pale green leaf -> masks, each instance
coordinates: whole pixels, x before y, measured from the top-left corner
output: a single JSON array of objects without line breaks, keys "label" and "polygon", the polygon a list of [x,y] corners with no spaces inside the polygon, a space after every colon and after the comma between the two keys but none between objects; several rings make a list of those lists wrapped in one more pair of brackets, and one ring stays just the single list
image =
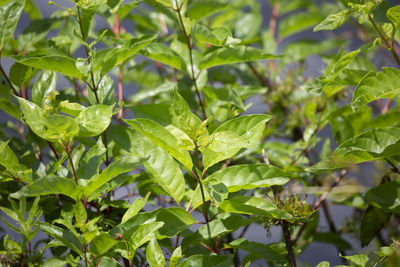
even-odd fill
[{"label": "pale green leaf", "polygon": [[156,238],[154,236],[151,241],[149,243],[146,250],[146,257],[147,261],[151,267],[157,267],[166,266],[166,262],[164,256],[160,247],[157,242]]},{"label": "pale green leaf", "polygon": [[109,234],[107,233],[100,233],[100,234],[93,238],[93,239],[90,244],[90,251],[93,255],[98,256],[102,255],[106,253],[119,242],[116,240]]},{"label": "pale green leaf", "polygon": [[369,260],[370,259],[366,256],[361,254],[357,254],[359,255],[343,256],[341,255],[342,258],[344,258],[353,263],[357,266],[360,267],[365,267]]},{"label": "pale green leaf", "polygon": [[176,267],[179,263],[180,259],[184,256],[182,254],[182,250],[181,246],[178,246],[173,252],[169,261],[169,267]]},{"label": "pale green leaf", "polygon": [[0,6],[0,52],[5,47],[8,41],[12,36],[14,32],[18,22],[20,16],[23,10],[25,4],[25,0],[16,0],[7,2]]},{"label": "pale green leaf", "polygon": [[56,91],[57,75],[55,72],[49,71],[44,71],[39,77],[33,86],[32,91],[32,102],[33,102],[38,105],[41,105],[42,103],[43,98],[53,91]]},{"label": "pale green leaf", "polygon": [[76,119],[76,120],[80,127],[79,132],[79,137],[87,137],[96,136],[100,134],[105,131],[111,122],[112,112],[112,106],[100,105],[95,105],[87,108],[82,111]]},{"label": "pale green leaf", "polygon": [[56,176],[46,176],[36,180],[32,183],[23,187],[18,191],[10,195],[11,197],[16,198],[37,196],[41,195],[60,194],[70,197],[75,200],[79,199],[82,194],[82,188],[75,183],[72,179]]},{"label": "pale green leaf", "polygon": [[398,27],[400,24],[400,5],[395,5],[397,6],[392,7],[387,10],[387,17],[392,23]]},{"label": "pale green leaf", "polygon": [[337,13],[333,14],[330,15],[321,22],[316,26],[313,28],[314,32],[320,31],[323,30],[333,30],[338,28],[344,24],[348,19],[351,14],[351,10],[344,10]]},{"label": "pale green leaf", "polygon": [[192,19],[196,20],[200,20],[227,8],[229,7],[229,5],[226,1],[222,0],[204,0],[202,1],[191,1],[189,6],[188,7],[187,16]]},{"label": "pale green leaf", "polygon": [[76,68],[74,59],[69,57],[63,56],[34,56],[30,57],[18,57],[14,59],[21,64],[35,68],[40,69],[48,70],[58,72],[62,74],[80,79],[82,79],[82,75],[80,71]]},{"label": "pale green leaf", "polygon": [[149,192],[145,197],[146,198],[137,198],[130,206],[123,216],[121,222],[122,223],[126,222],[128,220],[137,214],[144,206],[145,205],[150,194]]},{"label": "pale green leaf", "polygon": [[182,267],[211,267],[209,266],[218,267],[232,267],[234,266],[233,261],[233,255],[193,255],[184,260],[179,266]]},{"label": "pale green leaf", "polygon": [[281,38],[285,38],[289,36],[303,31],[311,28],[315,25],[319,23],[321,19],[319,12],[309,13],[311,12],[299,12],[294,14],[293,14],[286,17],[281,20],[279,26],[279,37]]},{"label": "pale green leaf", "polygon": [[179,148],[177,138],[173,135],[167,130],[160,125],[153,121],[146,119],[136,119],[132,120],[124,120],[124,121],[142,134],[155,144],[163,149],[180,162],[187,168],[188,168],[190,171],[193,165],[189,152]]},{"label": "pale green leaf", "polygon": [[8,145],[8,141],[6,142],[2,142],[0,139],[0,156],[1,154],[0,161],[0,165],[4,166],[7,169],[12,169],[20,164],[17,157],[10,147]]}]

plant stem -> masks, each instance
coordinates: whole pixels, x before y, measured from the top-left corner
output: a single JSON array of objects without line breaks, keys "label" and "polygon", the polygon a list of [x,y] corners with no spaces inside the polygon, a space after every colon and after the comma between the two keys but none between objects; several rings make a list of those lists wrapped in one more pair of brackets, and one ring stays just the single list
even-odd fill
[{"label": "plant stem", "polygon": [[67,154],[71,167],[74,178],[77,185],[78,185],[78,182],[76,173],[74,165],[70,152],[70,145],[66,144],[65,145],[64,143],[63,148]]},{"label": "plant stem", "polygon": [[[5,78],[7,82],[11,88],[13,94],[17,96],[19,96],[19,95],[15,88],[11,82],[9,78],[5,72],[1,64],[1,61],[0,64],[0,71]],[[0,61],[1,59],[1,50],[0,52]]]},{"label": "plant stem", "polygon": [[379,26],[375,21],[374,17],[370,14],[369,15],[369,20],[372,24],[375,29],[384,41],[387,47],[387,48],[391,53],[399,67],[400,67],[400,59],[395,50],[394,49],[393,42],[390,42],[388,38],[385,33],[381,30]]},{"label": "plant stem", "polygon": [[295,257],[293,250],[293,244],[291,239],[291,235],[289,227],[289,223],[285,220],[281,220],[281,225],[285,242],[287,253],[287,258],[291,267],[297,267]]},{"label": "plant stem", "polygon": [[[98,89],[98,83],[97,86],[95,82],[93,70],[91,68],[90,73],[92,82],[92,86],[90,88],[94,94],[95,95],[96,103],[100,105],[100,102],[97,91]],[[110,162],[108,154],[108,147],[107,138],[105,133],[104,131],[102,135],[103,137],[103,142],[106,150],[105,153],[106,158],[105,163],[107,166],[111,163]],[[84,35],[83,30],[81,17],[81,13],[79,7],[77,7],[78,18],[78,22],[83,40],[87,43],[87,39]],[[89,48],[85,45],[85,50],[87,58],[87,59],[89,65],[91,61],[90,58]],[[100,79],[99,83],[102,80]]]},{"label": "plant stem", "polygon": [[175,0],[175,3],[177,7],[175,10],[177,12],[179,20],[184,36],[186,40],[189,52],[189,56],[191,68],[191,79],[194,85],[197,96],[201,107],[203,118],[204,120],[206,117],[205,104],[201,96],[201,94],[199,88],[197,84],[197,79],[195,75],[193,57],[193,51],[192,53],[193,48],[192,44],[191,39],[185,28],[182,17],[181,12],[181,6],[179,6],[177,0]]}]

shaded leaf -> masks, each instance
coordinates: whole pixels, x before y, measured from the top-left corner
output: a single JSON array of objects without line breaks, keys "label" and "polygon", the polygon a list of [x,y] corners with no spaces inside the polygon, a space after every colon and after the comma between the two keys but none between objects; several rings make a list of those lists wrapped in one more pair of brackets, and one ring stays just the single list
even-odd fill
[{"label": "shaded leaf", "polygon": [[252,61],[260,60],[265,59],[277,59],[281,57],[279,56],[273,55],[265,52],[262,50],[256,48],[243,46],[239,46],[234,48],[219,48],[211,52],[206,54],[199,64],[199,69],[205,69],[221,65]]}]

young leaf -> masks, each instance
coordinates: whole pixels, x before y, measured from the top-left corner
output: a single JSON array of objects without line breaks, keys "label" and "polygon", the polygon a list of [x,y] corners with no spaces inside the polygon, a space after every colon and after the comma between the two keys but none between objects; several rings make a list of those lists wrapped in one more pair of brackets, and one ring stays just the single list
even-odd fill
[{"label": "young leaf", "polygon": [[100,187],[118,175],[124,173],[126,173],[142,165],[145,159],[134,156],[127,156],[117,160],[112,163],[99,175],[89,180],[87,184],[84,188],[84,196],[90,196],[94,192]]},{"label": "young leaf", "polygon": [[149,192],[143,199],[139,198],[136,199],[128,209],[123,216],[121,222],[122,223],[126,222],[128,220],[137,214],[144,206],[145,205],[150,194]]},{"label": "young leaf", "polygon": [[342,258],[344,258],[353,263],[357,266],[360,267],[365,267],[369,259],[367,256],[360,254],[356,255],[346,256],[343,256],[341,255]]},{"label": "young leaf", "polygon": [[0,161],[0,165],[4,166],[7,169],[12,169],[20,164],[17,157],[10,147],[8,146],[8,142],[9,141],[5,142],[0,141],[0,156],[1,154]]},{"label": "young leaf", "polygon": [[400,94],[400,71],[394,68],[387,67],[383,67],[381,72],[373,73],[368,73],[360,82],[357,86],[354,92],[352,101],[352,105],[353,111],[357,109],[361,106],[378,99],[387,98],[392,98]]},{"label": "young leaf", "polygon": [[180,162],[187,168],[188,168],[190,171],[193,165],[192,160],[188,151],[183,150],[178,147],[178,141],[174,135],[160,125],[153,121],[145,119],[135,119],[133,120],[124,120],[124,121],[142,134],[155,144],[163,149]]},{"label": "young leaf", "polygon": [[76,120],[80,127],[79,132],[79,137],[87,137],[96,136],[100,134],[106,130],[109,125],[111,121],[112,113],[112,106],[100,105],[94,105],[96,106],[91,106],[83,110],[76,119]]},{"label": "young leaf", "polygon": [[1,20],[0,29],[0,52],[5,47],[8,41],[12,36],[14,32],[18,22],[20,16],[23,10],[25,4],[25,0],[12,0],[14,1],[9,1],[0,6],[0,16]]},{"label": "young leaf", "polygon": [[195,115],[191,111],[188,105],[182,96],[175,89],[174,94],[174,101],[171,107],[172,120],[172,124],[177,127],[184,131],[190,137],[193,139],[196,137],[196,133],[202,121]]},{"label": "young leaf", "polygon": [[400,24],[400,5],[397,5],[388,9],[386,15],[387,13],[387,17],[397,28]]},{"label": "young leaf", "polygon": [[153,267],[166,266],[166,262],[164,256],[160,247],[159,246],[155,237],[153,237],[151,241],[149,243],[146,250],[146,258],[150,266]]},{"label": "young leaf", "polygon": [[33,86],[32,91],[32,101],[36,104],[41,106],[43,98],[53,91],[56,91],[57,75],[55,72],[49,71],[43,71]]},{"label": "young leaf", "polygon": [[11,197],[16,198],[37,196],[41,195],[60,194],[70,197],[75,200],[78,200],[82,194],[82,188],[74,183],[76,182],[71,179],[55,176],[46,176],[36,180],[31,184],[25,186],[20,190],[10,195]]},{"label": "young leaf", "polygon": [[256,48],[244,46],[239,46],[234,48],[220,48],[213,51],[205,55],[199,65],[199,69],[206,69],[217,66],[221,65],[237,63],[243,62],[260,60],[265,59],[277,59],[281,57],[279,56],[273,55],[265,52],[262,50]]},{"label": "young leaf", "polygon": [[334,14],[330,15],[321,22],[321,23],[314,27],[313,31],[315,32],[323,30],[333,30],[338,28],[344,24],[350,16],[351,14],[351,10],[344,10]]},{"label": "young leaf", "polygon": [[181,246],[178,246],[173,252],[169,261],[169,267],[176,267],[179,263],[180,259],[184,256],[182,254],[182,250]]}]

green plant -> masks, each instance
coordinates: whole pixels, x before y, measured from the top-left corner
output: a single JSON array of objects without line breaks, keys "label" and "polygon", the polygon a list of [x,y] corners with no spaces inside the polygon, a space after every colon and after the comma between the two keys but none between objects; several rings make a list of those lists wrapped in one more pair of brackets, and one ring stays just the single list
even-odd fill
[{"label": "green plant", "polygon": [[[399,178],[400,111],[397,105],[400,93],[399,48],[400,6],[387,1],[346,0],[313,2],[305,0],[270,0],[271,13],[268,29],[264,25],[260,2],[256,0],[90,0],[70,1],[73,7],[62,7],[60,2],[49,2],[55,12],[48,18],[43,18],[33,0],[0,0],[0,63],[6,57],[12,65],[8,70],[0,64],[0,113],[4,118],[0,133],[0,218],[5,227],[0,248],[0,262],[6,266],[147,266],[247,266],[259,260],[274,266],[300,266],[299,256],[313,241],[333,244],[347,266],[397,266],[399,259],[399,240],[400,187]],[[271,229],[277,226],[282,230],[282,242],[270,243],[268,237],[261,243],[246,239],[246,231],[255,224]],[[329,208],[332,203],[349,207],[354,211],[354,219],[338,227]],[[321,77],[310,78],[307,74],[310,56],[318,56],[325,64]],[[345,24],[344,30],[325,35],[323,41],[306,39],[296,34],[311,29],[318,31],[335,30]],[[254,115],[247,103],[256,97],[262,98],[266,113]],[[21,14],[30,18],[31,22],[20,34],[14,33]],[[355,252],[345,237],[355,237],[364,250]],[[129,83],[137,84],[138,92],[126,94],[126,88]],[[320,216],[326,216],[329,230],[319,228]],[[360,185],[363,167],[373,170]],[[17,232],[21,242],[11,239],[10,231]],[[103,29],[94,26],[97,20],[106,23]],[[329,262],[320,262],[318,266],[329,266]]]}]

